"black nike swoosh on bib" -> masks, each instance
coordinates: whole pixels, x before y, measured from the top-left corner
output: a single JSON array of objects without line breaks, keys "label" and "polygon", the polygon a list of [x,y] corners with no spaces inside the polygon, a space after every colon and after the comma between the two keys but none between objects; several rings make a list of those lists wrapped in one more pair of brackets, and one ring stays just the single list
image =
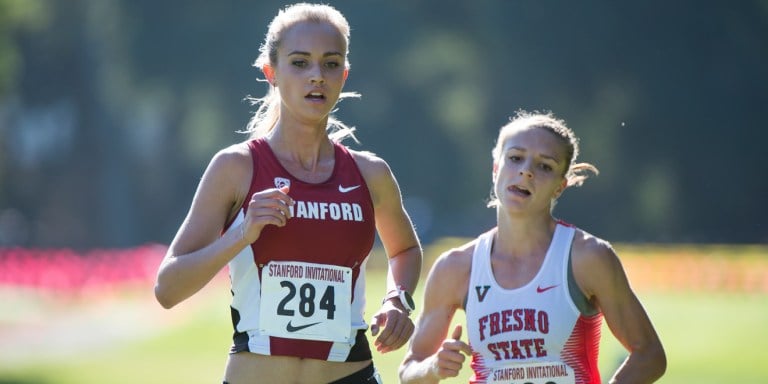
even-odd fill
[{"label": "black nike swoosh on bib", "polygon": [[290,321],[289,322],[286,326],[286,330],[289,332],[296,332],[303,329],[313,326],[320,323],[320,322],[311,323],[303,325],[297,326],[293,326]]}]

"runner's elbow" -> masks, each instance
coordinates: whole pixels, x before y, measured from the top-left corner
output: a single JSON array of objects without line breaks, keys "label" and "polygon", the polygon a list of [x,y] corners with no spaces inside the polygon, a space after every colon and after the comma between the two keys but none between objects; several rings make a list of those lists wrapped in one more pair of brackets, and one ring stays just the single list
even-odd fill
[{"label": "runner's elbow", "polygon": [[156,299],[161,306],[166,309],[170,309],[180,302],[176,299],[169,294],[168,289],[164,289],[162,285],[159,282],[154,285],[154,294]]},{"label": "runner's elbow", "polygon": [[666,354],[662,346],[659,344],[655,349],[653,355],[654,365],[656,375],[656,379],[661,378],[665,374],[667,367],[667,361]]}]

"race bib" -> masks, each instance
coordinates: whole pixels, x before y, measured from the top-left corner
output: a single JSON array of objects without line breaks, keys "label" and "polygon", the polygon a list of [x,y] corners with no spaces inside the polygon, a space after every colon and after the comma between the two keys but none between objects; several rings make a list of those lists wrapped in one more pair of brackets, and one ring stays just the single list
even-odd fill
[{"label": "race bib", "polygon": [[273,262],[267,264],[262,271],[261,288],[261,305],[259,317],[260,332],[267,335],[288,338],[352,343],[351,320],[352,269],[341,266],[300,262]]},{"label": "race bib", "polygon": [[494,368],[490,371],[487,383],[504,384],[575,384],[575,378],[573,368],[561,362],[548,362],[546,363],[538,363]]}]

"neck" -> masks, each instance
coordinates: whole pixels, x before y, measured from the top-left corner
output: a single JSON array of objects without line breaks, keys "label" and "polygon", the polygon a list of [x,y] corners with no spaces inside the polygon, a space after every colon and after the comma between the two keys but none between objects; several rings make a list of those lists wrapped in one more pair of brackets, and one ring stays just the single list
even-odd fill
[{"label": "neck", "polygon": [[315,171],[322,162],[326,160],[333,159],[334,153],[333,145],[328,137],[324,126],[321,128],[317,126],[301,126],[297,125],[289,126],[278,121],[275,127],[266,138],[274,152],[281,160],[286,161],[299,166],[306,171]]},{"label": "neck", "polygon": [[498,253],[512,257],[525,257],[531,255],[541,254],[542,249],[545,253],[549,246],[556,226],[556,222],[550,214],[521,217],[514,216],[497,209],[497,222],[498,230],[494,246]]}]

